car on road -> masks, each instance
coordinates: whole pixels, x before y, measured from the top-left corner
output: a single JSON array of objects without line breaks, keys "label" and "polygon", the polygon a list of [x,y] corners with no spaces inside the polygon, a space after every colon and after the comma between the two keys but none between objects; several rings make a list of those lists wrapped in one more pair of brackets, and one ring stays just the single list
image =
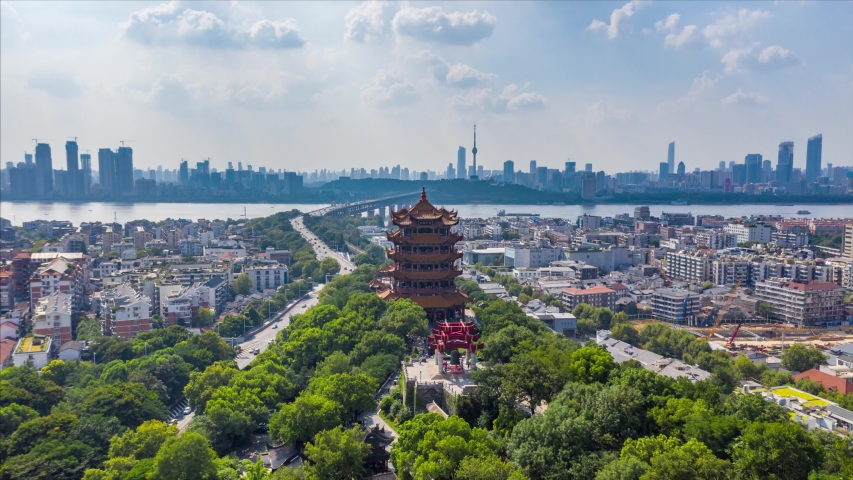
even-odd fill
[{"label": "car on road", "polygon": [[191,409],[190,406],[188,406],[184,408],[183,413],[185,415],[189,415],[191,413]]},{"label": "car on road", "polygon": [[259,348],[255,348],[252,353],[255,355],[258,355],[260,353],[260,349]]},{"label": "car on road", "polygon": [[277,324],[273,324],[272,329],[277,329],[278,327],[278,325]]},{"label": "car on road", "polygon": [[307,304],[303,304],[302,306],[303,310],[305,308],[307,308]]}]

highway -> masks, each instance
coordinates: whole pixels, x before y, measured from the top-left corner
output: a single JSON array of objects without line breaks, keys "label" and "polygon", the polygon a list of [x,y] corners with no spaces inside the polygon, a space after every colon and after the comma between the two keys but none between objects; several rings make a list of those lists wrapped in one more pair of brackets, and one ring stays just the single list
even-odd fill
[{"label": "highway", "polygon": [[[344,253],[336,252],[330,249],[326,244],[307,229],[304,224],[303,217],[299,216],[291,220],[292,227],[307,241],[311,243],[319,261],[325,258],[333,258],[340,264],[342,268],[340,273],[344,274],[351,273],[355,266],[352,262],[349,261]],[[318,279],[316,280],[324,281],[324,279]],[[344,246],[337,246],[339,248]]]}]

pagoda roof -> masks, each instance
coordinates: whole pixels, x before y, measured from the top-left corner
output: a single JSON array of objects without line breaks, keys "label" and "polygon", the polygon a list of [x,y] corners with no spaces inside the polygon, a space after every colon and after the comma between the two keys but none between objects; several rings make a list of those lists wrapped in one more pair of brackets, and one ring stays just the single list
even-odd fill
[{"label": "pagoda roof", "polygon": [[449,226],[458,224],[457,212],[453,210],[447,210],[443,207],[437,208],[430,203],[427,199],[425,188],[423,188],[420,200],[409,209],[404,207],[395,212],[391,212],[391,219],[394,224],[400,226],[412,225],[412,220],[436,220],[441,219],[443,224]]},{"label": "pagoda roof", "polygon": [[399,293],[389,289],[377,293],[380,297],[387,301],[395,300],[401,298],[407,298],[423,308],[448,308],[457,305],[463,305],[470,300],[468,296],[460,292],[445,293],[440,295],[416,295]]}]

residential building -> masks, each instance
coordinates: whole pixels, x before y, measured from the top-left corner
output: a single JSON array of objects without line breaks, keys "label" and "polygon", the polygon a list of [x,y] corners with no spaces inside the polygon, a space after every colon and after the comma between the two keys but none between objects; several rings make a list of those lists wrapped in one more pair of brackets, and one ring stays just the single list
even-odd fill
[{"label": "residential building", "polygon": [[669,277],[690,282],[703,283],[711,278],[711,264],[713,260],[712,256],[706,251],[699,251],[695,252],[666,252],[666,272]]},{"label": "residential building", "polygon": [[562,248],[538,247],[518,247],[514,246],[505,248],[504,266],[519,268],[536,268],[549,266],[550,262],[562,259]]},{"label": "residential building", "polygon": [[600,229],[602,224],[602,219],[600,216],[596,216],[585,214],[578,217],[578,225],[580,228],[595,229]]},{"label": "residential building", "polygon": [[52,337],[48,336],[35,334],[35,335],[23,337],[18,341],[13,354],[13,365],[19,367],[28,365],[37,370],[39,370],[48,364],[52,343]]},{"label": "residential building", "polygon": [[675,212],[662,212],[660,219],[661,224],[673,227],[678,227],[688,225],[695,225],[695,217],[689,212],[685,213]]},{"label": "residential building", "polygon": [[211,303],[211,289],[202,285],[197,284],[189,287],[171,286],[170,293],[163,295],[162,285],[161,288],[161,301],[162,315],[165,322],[169,325],[181,324],[186,325],[190,325],[193,319],[201,308],[212,308],[215,304],[215,297]]},{"label": "residential building", "polygon": [[137,250],[141,250],[145,248],[146,243],[150,241],[154,238],[153,232],[146,231],[143,226],[135,226],[133,234],[133,244]]},{"label": "residential building", "polygon": [[737,235],[738,243],[746,243],[750,242],[757,243],[767,243],[771,241],[772,226],[759,223],[752,224],[728,223],[725,228],[726,233]]},{"label": "residential building", "polygon": [[853,223],[849,223],[844,226],[844,231],[841,252],[842,257],[849,260],[853,260]]},{"label": "residential building", "polygon": [[0,315],[5,313],[13,309],[15,303],[14,272],[9,268],[0,269]]},{"label": "residential building", "polygon": [[700,295],[689,291],[667,288],[654,290],[651,300],[654,315],[659,318],[664,319],[677,324],[692,324],[700,310]]},{"label": "residential building", "polygon": [[585,303],[595,307],[605,307],[615,310],[616,292],[613,290],[603,286],[595,286],[585,289],[567,288],[562,291],[561,296],[561,300],[567,311],[572,311],[578,304]]},{"label": "residential building", "polygon": [[806,171],[806,180],[811,183],[821,176],[822,146],[822,134],[819,134],[808,139],[807,146]]},{"label": "residential building", "polygon": [[634,208],[634,217],[635,221],[648,221],[650,218],[650,210],[648,206],[639,206]]},{"label": "residential building", "polygon": [[715,231],[702,231],[694,233],[694,241],[697,246],[701,246],[713,250],[717,250],[737,247],[738,237],[736,234],[722,233]]},{"label": "residential building", "polygon": [[256,291],[261,291],[267,289],[277,289],[288,282],[288,268],[284,265],[276,263],[271,263],[267,264],[256,264],[245,266],[242,273],[246,273],[252,281],[252,288]]},{"label": "residential building", "polygon": [[114,232],[111,228],[107,228],[102,234],[102,240],[103,250],[104,254],[113,250],[113,244],[117,244],[122,242],[123,238],[120,232]]},{"label": "residential building", "polygon": [[34,309],[33,322],[33,331],[35,334],[48,336],[52,338],[53,345],[58,348],[64,343],[72,340],[72,296],[69,294],[56,292],[40,298]]},{"label": "residential building", "polygon": [[138,333],[151,331],[152,303],[149,297],[142,295],[132,288],[130,284],[126,283],[101,293],[101,321],[105,335],[126,338],[134,338]]},{"label": "residential building", "polygon": [[740,281],[745,286],[754,284],[751,273],[751,262],[745,259],[735,258],[724,258],[712,262],[711,267],[711,281],[716,285],[733,285]]},{"label": "residential building", "polygon": [[771,234],[771,242],[775,243],[776,245],[791,249],[797,249],[808,245],[809,241],[808,234],[804,233],[796,233],[788,231],[773,231]]},{"label": "residential building", "polygon": [[[231,254],[235,256],[232,258],[245,258],[247,254],[246,248],[240,244],[235,244],[231,245],[225,244],[212,244],[203,248],[204,257],[212,257],[210,256],[218,257],[224,254]],[[286,252],[289,259],[289,250],[276,251],[273,247],[268,247],[266,253],[268,256],[277,252]]]},{"label": "residential building", "polygon": [[596,343],[603,346],[611,355],[614,361],[619,364],[631,360],[638,362],[645,369],[673,379],[684,378],[692,382],[710,379],[711,373],[675,359],[664,357],[653,352],[641,349],[624,342],[612,338],[610,330],[601,330],[596,332]]},{"label": "residential building", "polygon": [[819,280],[789,280],[777,278],[771,278],[756,283],[754,294],[758,302],[768,303],[774,308],[769,318],[775,320],[800,326],[838,326],[844,317],[843,304],[845,289],[837,284]]},{"label": "residential building", "polygon": [[199,240],[195,237],[192,237],[179,240],[179,247],[182,255],[196,256],[200,256],[202,253],[202,246]]},{"label": "residential building", "polygon": [[62,257],[58,257],[39,267],[30,278],[30,302],[31,308],[35,308],[39,299],[57,292],[69,294],[72,296],[72,308],[75,312],[81,310],[87,293],[88,275],[88,270],[83,262],[73,262]]}]

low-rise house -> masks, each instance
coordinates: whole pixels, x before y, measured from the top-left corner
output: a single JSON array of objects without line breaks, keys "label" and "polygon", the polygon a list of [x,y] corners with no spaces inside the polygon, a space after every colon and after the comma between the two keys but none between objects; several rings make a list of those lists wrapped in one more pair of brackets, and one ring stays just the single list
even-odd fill
[{"label": "low-rise house", "polygon": [[67,361],[75,361],[80,359],[82,354],[83,344],[82,342],[74,341],[68,341],[61,345],[59,349],[58,356],[60,360]]},{"label": "low-rise house", "polygon": [[674,379],[685,378],[693,382],[710,379],[710,373],[695,366],[684,363],[679,360],[668,358],[652,352],[635,347],[627,343],[611,338],[609,330],[601,330],[596,332],[596,343],[605,347],[615,362],[620,364],[629,360],[634,360],[638,362],[646,369]]},{"label": "low-rise house", "polygon": [[29,365],[37,370],[40,369],[49,363],[49,358],[52,342],[52,338],[49,336],[35,334],[35,335],[23,337],[18,341],[13,354],[13,362],[15,366],[22,366]]}]

